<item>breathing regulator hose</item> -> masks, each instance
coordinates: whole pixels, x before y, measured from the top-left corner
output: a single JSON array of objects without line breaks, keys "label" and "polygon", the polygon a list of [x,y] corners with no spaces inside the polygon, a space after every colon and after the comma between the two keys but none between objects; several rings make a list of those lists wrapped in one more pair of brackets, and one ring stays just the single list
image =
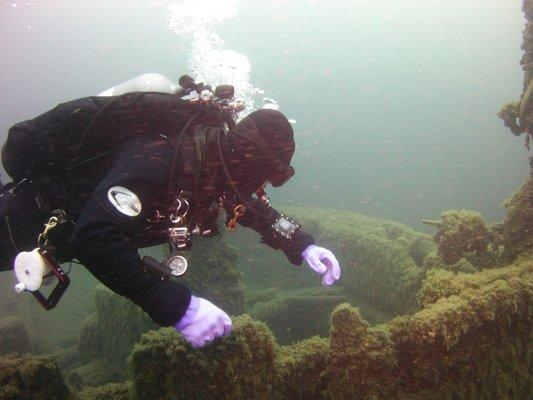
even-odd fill
[{"label": "breathing regulator hose", "polygon": [[258,210],[247,200],[244,197],[234,184],[226,164],[223,153],[222,148],[220,137],[222,135],[224,135],[224,130],[220,129],[217,135],[217,145],[218,153],[223,169],[225,176],[232,188],[235,193],[241,202],[245,206],[257,215],[266,220],[268,219],[268,215],[264,214]]}]

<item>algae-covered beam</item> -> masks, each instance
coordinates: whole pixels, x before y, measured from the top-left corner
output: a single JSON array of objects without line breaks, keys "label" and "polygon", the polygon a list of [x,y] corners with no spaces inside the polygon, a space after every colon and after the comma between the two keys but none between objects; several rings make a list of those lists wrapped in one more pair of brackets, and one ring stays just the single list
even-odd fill
[{"label": "algae-covered beam", "polygon": [[442,227],[442,223],[443,224],[441,220],[436,220],[422,219],[421,222],[422,223],[427,225],[434,226],[439,228]]},{"label": "algae-covered beam", "polygon": [[523,103],[516,101],[510,101],[503,104],[500,110],[497,114],[499,118],[503,120],[505,126],[508,127],[515,136],[519,136],[526,130],[516,121],[519,119],[521,106]]}]

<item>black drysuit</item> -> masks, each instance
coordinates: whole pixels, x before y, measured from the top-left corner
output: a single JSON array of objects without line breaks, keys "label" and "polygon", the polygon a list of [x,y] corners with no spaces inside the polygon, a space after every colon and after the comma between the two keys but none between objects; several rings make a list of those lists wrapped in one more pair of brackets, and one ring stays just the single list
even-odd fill
[{"label": "black drysuit", "polygon": [[[208,142],[200,153],[192,137],[197,129],[204,126],[221,127],[224,119],[218,108],[184,101],[173,95],[158,93],[134,93],[117,97],[89,97],[62,104],[37,118],[12,126],[2,154],[4,166],[14,181],[29,177],[32,183],[13,198],[7,213],[12,241],[7,239],[6,217],[1,223],[1,247],[3,260],[13,258],[15,245],[19,251],[32,249],[50,209],[62,208],[76,222],[69,240],[69,254],[88,268],[95,277],[115,292],[132,300],[146,311],[157,324],[169,326],[179,321],[189,305],[191,292],[184,285],[172,280],[161,280],[159,275],[145,272],[137,248],[167,242],[165,225],[154,220],[154,215],[168,210],[173,195],[183,190],[191,193],[190,224],[200,224],[205,216],[216,214],[222,197],[229,219],[239,199],[231,189],[220,184],[221,168],[215,141]],[[302,251],[315,241],[307,232],[300,230],[289,240],[281,240],[270,227],[279,216],[277,211],[252,198],[251,193],[242,193],[253,205],[254,212],[248,212],[237,221],[259,232],[263,242],[274,248],[283,250],[292,263],[300,265]],[[137,202],[122,202],[114,196],[118,193],[132,193]],[[183,131],[183,139],[176,153],[176,139]],[[236,180],[245,180],[246,176],[239,176]]]}]

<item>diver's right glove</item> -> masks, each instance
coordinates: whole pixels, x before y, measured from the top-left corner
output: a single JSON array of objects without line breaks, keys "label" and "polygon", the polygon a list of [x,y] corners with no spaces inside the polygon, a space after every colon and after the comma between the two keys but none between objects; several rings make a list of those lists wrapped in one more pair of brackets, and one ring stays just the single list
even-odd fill
[{"label": "diver's right glove", "polygon": [[181,320],[174,325],[175,329],[183,334],[184,338],[195,348],[201,347],[218,337],[228,335],[232,329],[232,322],[228,314],[207,300],[199,297],[191,296],[191,300],[188,308]]}]

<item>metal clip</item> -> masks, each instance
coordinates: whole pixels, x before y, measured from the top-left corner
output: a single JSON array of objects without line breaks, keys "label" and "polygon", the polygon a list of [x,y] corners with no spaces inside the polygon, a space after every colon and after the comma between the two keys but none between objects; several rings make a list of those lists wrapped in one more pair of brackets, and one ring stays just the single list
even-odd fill
[{"label": "metal clip", "polygon": [[238,219],[244,215],[246,211],[246,207],[244,205],[240,204],[235,207],[233,211],[234,215],[232,219],[227,223],[227,227],[230,232],[235,232]]},{"label": "metal clip", "polygon": [[191,241],[191,237],[188,227],[174,227],[168,229],[168,236],[171,243],[179,250],[184,250],[190,247]]},{"label": "metal clip", "polygon": [[47,237],[50,230],[54,229],[59,224],[59,220],[58,218],[54,216],[49,219],[48,223],[44,224],[45,228],[43,232],[38,236],[38,242],[39,248],[44,248],[47,244]]},{"label": "metal clip", "polygon": [[[175,211],[169,215],[169,220],[174,224],[180,224],[184,223],[185,219],[186,216],[189,210],[189,205],[188,201],[182,198],[178,197],[175,200],[176,205],[175,207]],[[181,210],[183,206],[184,210]]]},{"label": "metal clip", "polygon": [[261,188],[256,191],[256,196],[257,194],[258,199],[261,203],[267,207],[270,207],[271,205],[270,200],[267,195],[265,189],[264,190],[265,185],[264,184]]},{"label": "metal clip", "polygon": [[155,210],[155,211],[151,216],[147,218],[147,221],[150,223],[158,223],[163,220],[166,219],[165,215],[162,214],[159,210]]}]

